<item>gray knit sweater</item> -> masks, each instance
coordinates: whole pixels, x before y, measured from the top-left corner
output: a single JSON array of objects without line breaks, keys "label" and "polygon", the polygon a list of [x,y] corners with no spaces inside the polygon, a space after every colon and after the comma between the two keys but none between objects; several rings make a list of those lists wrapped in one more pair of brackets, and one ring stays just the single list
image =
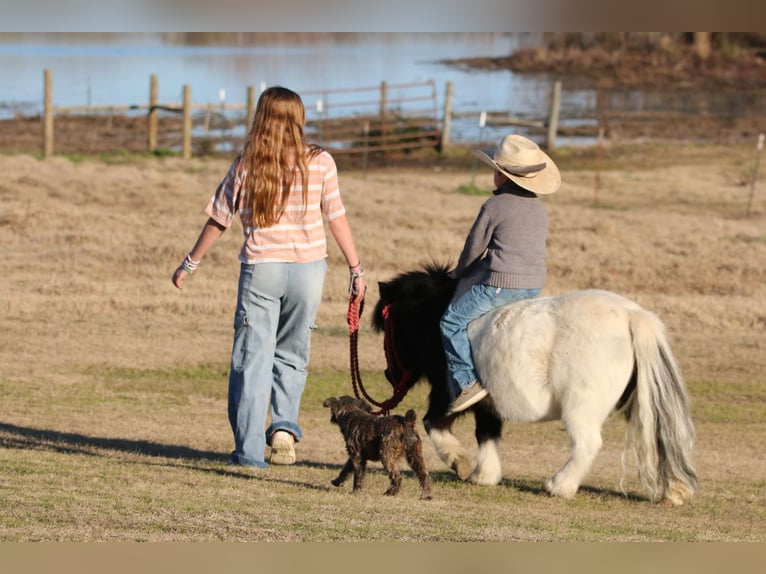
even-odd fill
[{"label": "gray knit sweater", "polygon": [[537,195],[522,189],[510,181],[495,191],[493,197],[486,201],[481,208],[467,238],[454,275],[461,278],[478,272],[477,281],[496,287],[528,289],[544,288],[546,273],[545,261],[548,220],[546,208]]}]

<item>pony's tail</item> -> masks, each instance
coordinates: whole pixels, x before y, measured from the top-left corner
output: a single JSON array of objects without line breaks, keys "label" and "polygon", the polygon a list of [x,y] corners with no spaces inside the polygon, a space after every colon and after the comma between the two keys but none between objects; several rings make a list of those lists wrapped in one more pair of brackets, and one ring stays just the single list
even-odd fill
[{"label": "pony's tail", "polygon": [[674,505],[680,505],[692,498],[698,488],[698,480],[692,461],[692,452],[694,440],[694,427],[690,416],[687,393],[683,378],[669,345],[663,323],[653,314],[644,309],[630,311],[630,326],[636,365],[636,387],[624,408],[624,414],[629,423],[627,451],[632,445],[636,455],[639,477],[642,483],[650,492],[654,501],[665,500]]}]

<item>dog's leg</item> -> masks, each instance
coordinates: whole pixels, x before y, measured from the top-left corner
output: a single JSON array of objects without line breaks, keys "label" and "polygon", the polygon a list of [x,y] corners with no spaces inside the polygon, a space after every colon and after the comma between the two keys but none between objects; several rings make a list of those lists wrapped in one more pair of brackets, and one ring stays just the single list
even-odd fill
[{"label": "dog's leg", "polygon": [[407,449],[406,456],[409,466],[415,473],[419,480],[421,488],[421,494],[420,498],[428,500],[432,499],[431,488],[431,479],[426,467],[423,457],[422,450],[422,444],[419,438],[412,442]]},{"label": "dog's leg", "polygon": [[385,450],[381,454],[380,460],[388,474],[391,483],[389,487],[385,492],[385,495],[395,496],[400,490],[402,478],[401,477],[398,457],[389,456]]},{"label": "dog's leg", "polygon": [[341,486],[346,480],[354,468],[352,459],[350,457],[341,470],[338,476],[330,482],[335,486]]},{"label": "dog's leg", "polygon": [[361,491],[363,484],[364,477],[366,469],[367,460],[361,457],[357,456],[352,458],[352,462],[354,470],[354,479],[353,492],[357,492]]}]

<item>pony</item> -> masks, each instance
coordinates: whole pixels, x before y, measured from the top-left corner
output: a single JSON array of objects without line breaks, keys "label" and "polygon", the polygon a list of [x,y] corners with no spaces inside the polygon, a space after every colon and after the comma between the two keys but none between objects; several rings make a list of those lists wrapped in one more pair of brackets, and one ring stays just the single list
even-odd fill
[{"label": "pony", "polygon": [[[423,423],[440,459],[464,481],[486,485],[497,485],[503,480],[498,448],[504,422],[521,423],[562,420],[571,445],[568,461],[543,483],[543,490],[553,496],[572,498],[589,472],[602,443],[601,428],[611,412],[622,413],[628,425],[624,454],[634,451],[641,485],[649,491],[652,502],[680,505],[690,500],[698,489],[698,479],[692,460],[694,433],[685,383],[668,341],[665,326],[658,317],[635,302],[613,292],[593,289],[514,302],[496,309],[470,323],[468,331],[479,379],[489,396],[462,413],[446,415],[451,398],[447,382],[446,364],[439,327],[440,319],[459,286],[445,266],[432,263],[379,284],[379,297],[371,319],[374,331],[383,332],[387,364],[385,376],[393,386],[404,385],[407,390],[424,377],[431,387]],[[472,410],[478,451],[475,467],[458,438],[450,431],[454,420]]]}]

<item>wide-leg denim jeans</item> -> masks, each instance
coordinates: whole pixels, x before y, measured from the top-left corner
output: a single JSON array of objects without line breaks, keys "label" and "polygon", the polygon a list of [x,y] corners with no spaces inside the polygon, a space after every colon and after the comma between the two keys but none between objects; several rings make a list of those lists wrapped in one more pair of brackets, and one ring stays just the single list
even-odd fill
[{"label": "wide-leg denim jeans", "polygon": [[509,289],[490,286],[479,282],[451,301],[440,322],[440,330],[447,363],[448,375],[448,382],[454,397],[477,379],[467,328],[470,322],[497,307],[513,302],[536,297],[542,289]]},{"label": "wide-leg denim jeans", "polygon": [[[310,335],[315,326],[315,321],[322,294],[327,265],[323,259],[315,262],[303,263],[262,263],[241,265],[228,391],[228,415],[234,437],[235,448],[231,455],[232,463],[266,468],[265,449],[268,438],[277,430],[289,431],[298,443],[303,436],[297,421],[300,403],[305,384],[310,353]],[[271,411],[271,425],[266,429],[269,407]]]}]

